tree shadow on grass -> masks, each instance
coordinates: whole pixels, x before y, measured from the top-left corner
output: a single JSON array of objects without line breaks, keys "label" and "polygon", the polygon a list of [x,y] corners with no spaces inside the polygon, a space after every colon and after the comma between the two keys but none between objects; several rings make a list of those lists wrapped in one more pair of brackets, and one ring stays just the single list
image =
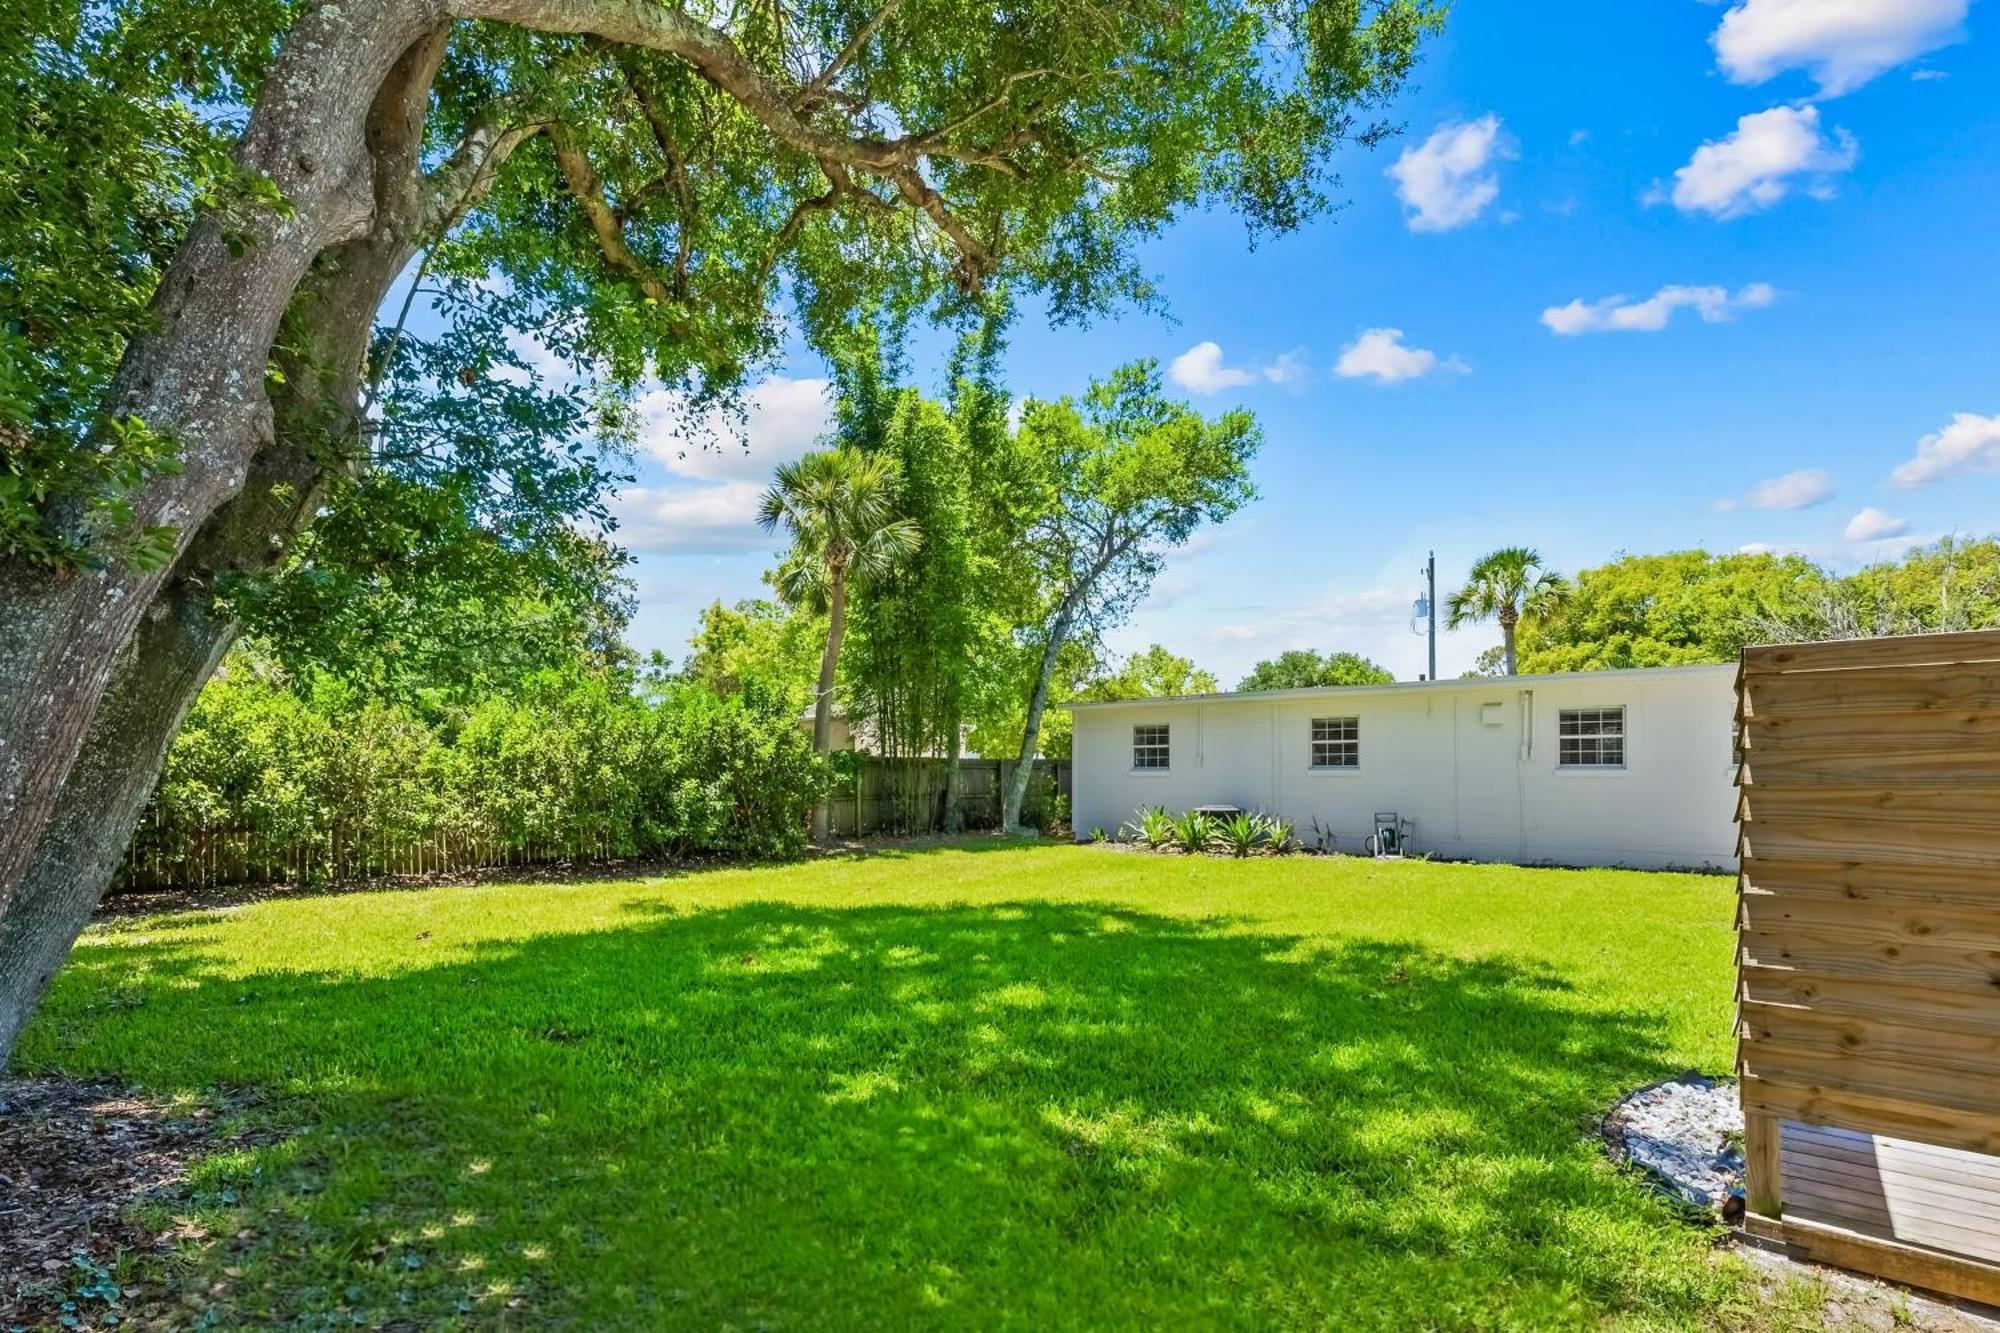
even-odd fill
[{"label": "tree shadow on grass", "polygon": [[636,905],[628,928],[494,945],[385,976],[220,975],[197,932],[96,950],[63,976],[21,1062],[114,1075],[162,1089],[230,1083],[258,1086],[298,1132],[287,1144],[214,1166],[196,1202],[238,1238],[201,1255],[189,1285],[214,1292],[225,1324],[328,1317],[372,1323],[638,1327],[1158,1326],[1553,1327],[1619,1315],[1697,1319],[1717,1280],[1670,1212],[1609,1170],[1581,1133],[1616,1091],[1670,1073],[1656,1016],[1607,1009],[1546,970],[1367,938],[1327,944],[1109,907],[1028,901],[988,907],[820,909],[767,902],[693,913]]}]

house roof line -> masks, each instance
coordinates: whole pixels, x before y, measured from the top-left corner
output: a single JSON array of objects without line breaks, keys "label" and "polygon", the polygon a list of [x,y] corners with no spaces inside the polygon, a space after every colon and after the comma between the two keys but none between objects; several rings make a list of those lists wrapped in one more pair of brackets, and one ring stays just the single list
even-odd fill
[{"label": "house roof line", "polygon": [[1734,675],[1738,664],[1731,663],[1598,670],[1509,676],[1483,676],[1436,680],[1399,681],[1379,684],[1307,687],[1266,691],[1234,691],[1172,696],[1150,696],[1112,700],[1073,701],[1059,705],[1073,712],[1109,708],[1124,708],[1196,703],[1262,702],[1396,692],[1483,690],[1487,691],[1528,688],[1538,684],[1604,680],[1627,677]]}]

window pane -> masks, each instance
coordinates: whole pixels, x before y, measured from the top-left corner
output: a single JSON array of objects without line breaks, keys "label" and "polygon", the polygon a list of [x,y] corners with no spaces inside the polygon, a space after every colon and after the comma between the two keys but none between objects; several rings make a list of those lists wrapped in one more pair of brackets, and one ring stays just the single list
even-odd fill
[{"label": "window pane", "polygon": [[1610,708],[1558,710],[1558,765],[1569,767],[1622,767],[1624,763],[1624,708]]},{"label": "window pane", "polygon": [[1358,768],[1359,750],[1358,717],[1338,718],[1314,718],[1310,724],[1310,766],[1316,768]]},{"label": "window pane", "polygon": [[1170,751],[1169,728],[1168,724],[1146,724],[1133,726],[1133,768],[1138,769],[1167,769],[1170,765]]}]

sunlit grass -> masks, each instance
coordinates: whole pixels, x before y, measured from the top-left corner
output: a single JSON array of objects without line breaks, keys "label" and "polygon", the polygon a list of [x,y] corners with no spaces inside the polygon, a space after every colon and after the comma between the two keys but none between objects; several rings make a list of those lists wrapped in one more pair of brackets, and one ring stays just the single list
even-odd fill
[{"label": "sunlit grass", "polygon": [[19,1053],[20,1067],[117,1077],[165,1092],[246,1085],[287,1139],[214,1162],[199,1181],[195,1210],[223,1240],[190,1250],[187,1288],[214,1292],[222,1325],[280,1321],[601,1327],[1242,1326],[1373,1328],[1772,1325],[1745,1275],[1586,1141],[1588,1121],[1623,1089],[1677,1072],[1729,1068],[1731,885],[1724,878],[1309,859],[1219,861],[992,844],[592,885],[499,885],[296,899],[98,927],[85,938]]}]

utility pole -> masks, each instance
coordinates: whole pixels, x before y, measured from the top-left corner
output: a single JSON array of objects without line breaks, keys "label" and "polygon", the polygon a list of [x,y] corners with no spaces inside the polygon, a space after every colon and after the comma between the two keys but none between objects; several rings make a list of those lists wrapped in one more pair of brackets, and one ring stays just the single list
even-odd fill
[{"label": "utility pole", "polygon": [[[1411,618],[1411,629],[1413,633],[1426,635],[1428,643],[1428,673],[1423,679],[1435,681],[1437,677],[1437,633],[1435,555],[1433,551],[1428,554],[1427,565],[1418,571],[1426,579],[1425,590],[1415,601]],[[1418,629],[1419,620],[1426,622],[1426,628]]]},{"label": "utility pole", "polygon": [[1426,570],[1427,588],[1426,599],[1428,614],[1428,679],[1435,681],[1437,677],[1437,641],[1436,573],[1435,554],[1433,549],[1428,555]]}]

